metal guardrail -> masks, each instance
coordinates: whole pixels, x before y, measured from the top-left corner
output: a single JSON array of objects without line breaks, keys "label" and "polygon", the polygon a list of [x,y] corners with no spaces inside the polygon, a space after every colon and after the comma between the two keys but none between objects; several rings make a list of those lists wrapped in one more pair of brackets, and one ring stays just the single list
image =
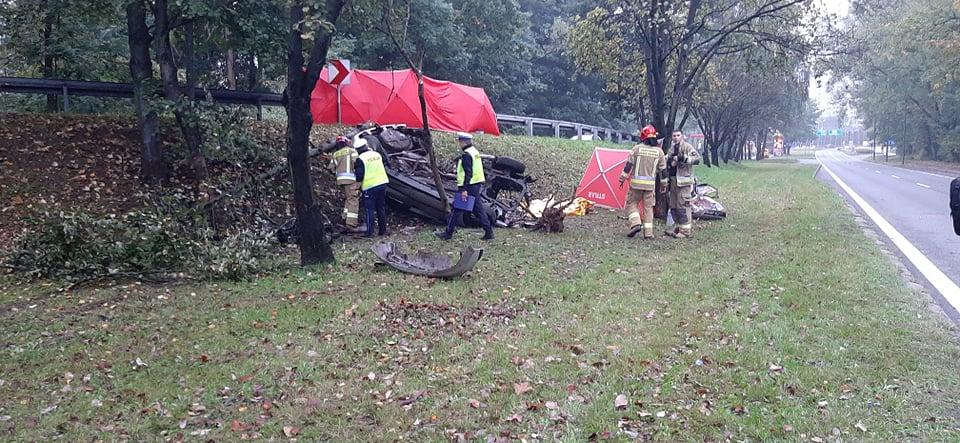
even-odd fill
[{"label": "metal guardrail", "polygon": [[[0,93],[39,94],[54,94],[63,96],[63,111],[70,112],[70,96],[133,98],[133,86],[128,83],[123,83],[8,77],[0,77]],[[503,114],[497,114],[498,123],[504,124],[525,125],[527,135],[533,136],[535,127],[552,127],[555,137],[561,137],[561,130],[566,129],[573,131],[579,137],[589,134],[597,136],[604,135],[606,140],[621,142],[632,139],[630,134],[623,131],[572,122]],[[270,92],[251,92],[220,89],[203,89],[197,88],[198,95],[208,96],[215,102],[226,104],[257,106],[257,119],[262,119],[262,106],[283,106],[282,95]]]},{"label": "metal guardrail", "polygon": [[615,138],[618,143],[631,139],[631,135],[623,131],[573,122],[503,114],[497,114],[497,119],[499,123],[517,124],[521,124],[525,126],[527,135],[533,136],[535,126],[548,127],[553,129],[555,137],[561,137],[561,129],[570,129],[574,131],[577,137],[581,137],[586,133],[598,136],[603,134],[605,140],[611,141]]}]

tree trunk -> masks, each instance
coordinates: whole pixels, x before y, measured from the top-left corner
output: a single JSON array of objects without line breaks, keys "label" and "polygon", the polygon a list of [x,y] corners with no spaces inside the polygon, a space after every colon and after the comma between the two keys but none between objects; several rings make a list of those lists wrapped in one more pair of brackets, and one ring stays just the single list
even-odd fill
[{"label": "tree trunk", "polygon": [[250,61],[248,66],[247,75],[247,91],[255,91],[259,86],[259,69],[258,64],[257,57],[255,53],[250,53],[249,56]]},{"label": "tree trunk", "polygon": [[[50,79],[55,77],[55,58],[51,50],[53,30],[56,17],[51,11],[47,0],[42,0],[40,4],[41,12],[43,16],[43,27],[41,33],[41,54],[42,58],[41,63],[41,73],[44,79]],[[46,97],[46,111],[52,113],[58,111],[58,102],[56,94],[48,94]]]},{"label": "tree trunk", "polygon": [[419,67],[415,70],[418,80],[418,94],[421,110],[421,114],[423,122],[423,128],[425,135],[424,139],[433,178],[436,189],[443,205],[445,214],[449,213],[450,209],[440,173],[437,164],[436,157],[432,141],[432,134],[429,128],[426,101],[425,102],[423,75]]},{"label": "tree trunk", "polygon": [[[304,0],[293,0],[290,7],[290,34],[288,42],[286,102],[287,124],[286,132],[287,154],[293,187],[302,267],[335,260],[333,251],[327,240],[322,215],[314,200],[308,143],[313,120],[310,110],[310,94],[318,78],[333,36],[333,29],[324,28],[316,39],[305,67],[303,54]],[[332,24],[336,23],[346,0],[326,0],[326,20]]]},{"label": "tree trunk", "polygon": [[156,185],[165,183],[168,179],[168,168],[164,161],[160,147],[158,133],[159,124],[157,114],[147,103],[147,98],[153,96],[152,77],[152,67],[149,50],[151,39],[146,22],[146,10],[143,0],[136,0],[127,4],[126,11],[130,56],[129,67],[134,88],[134,102],[141,131],[142,144],[141,157],[141,179],[146,183]]},{"label": "tree trunk", "polygon": [[226,69],[227,83],[228,89],[232,90],[236,90],[237,86],[236,69],[236,59],[234,50],[232,49],[228,49],[226,57]]},{"label": "tree trunk", "polygon": [[155,27],[159,41],[158,48],[158,58],[160,66],[160,72],[166,97],[169,101],[173,102],[175,118],[184,138],[194,179],[199,181],[207,177],[207,169],[205,160],[201,151],[202,141],[201,131],[196,121],[196,116],[192,115],[192,103],[188,100],[184,100],[183,93],[180,87],[177,75],[177,69],[173,56],[170,40],[171,24],[169,20],[169,12],[166,0],[155,0]]},{"label": "tree trunk", "polygon": [[187,96],[192,104],[196,98],[196,81],[195,63],[194,40],[194,23],[191,21],[185,25],[185,48],[184,53],[186,73],[186,80]]}]

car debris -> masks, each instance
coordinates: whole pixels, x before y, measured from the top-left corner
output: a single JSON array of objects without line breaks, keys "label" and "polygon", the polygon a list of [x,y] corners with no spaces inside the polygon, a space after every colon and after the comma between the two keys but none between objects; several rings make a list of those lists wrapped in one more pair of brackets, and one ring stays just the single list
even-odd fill
[{"label": "car debris", "polygon": [[[387,172],[389,179],[387,199],[394,207],[401,208],[434,223],[445,224],[447,216],[443,202],[436,190],[423,142],[424,130],[408,128],[404,125],[376,125],[360,128],[346,135],[349,139],[364,138],[371,148],[388,158]],[[519,204],[531,195],[528,186],[534,180],[523,172],[527,169],[522,162],[508,157],[483,155],[483,159],[487,182],[482,197],[490,219],[499,227],[518,226],[526,217]],[[454,162],[449,162],[439,166],[448,205],[452,204],[457,188]],[[468,215],[464,221],[471,226],[478,222]]]},{"label": "car debris", "polygon": [[725,208],[717,199],[719,195],[718,189],[706,183],[697,183],[695,187],[694,197],[691,203],[692,209],[692,215],[694,219],[707,220],[722,220],[726,218],[727,214]]},{"label": "car debris", "polygon": [[472,270],[483,255],[483,249],[469,246],[461,251],[459,260],[454,264],[450,256],[446,255],[421,251],[412,256],[405,255],[393,242],[383,242],[372,245],[371,249],[381,261],[380,265],[388,265],[402,272],[436,278],[451,278],[460,276]]}]

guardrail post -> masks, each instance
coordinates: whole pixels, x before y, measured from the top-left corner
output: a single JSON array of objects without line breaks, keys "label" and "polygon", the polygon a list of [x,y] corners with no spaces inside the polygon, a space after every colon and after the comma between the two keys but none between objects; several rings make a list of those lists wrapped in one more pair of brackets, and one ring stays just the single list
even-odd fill
[{"label": "guardrail post", "polygon": [[533,120],[529,118],[526,118],[524,122],[526,127],[528,137],[529,136],[533,136]]},{"label": "guardrail post", "polygon": [[257,113],[257,121],[261,121],[262,119],[262,99],[258,97],[256,101]]},{"label": "guardrail post", "polygon": [[578,138],[581,138],[583,134],[583,125],[577,124],[576,123],[575,128],[576,134]]},{"label": "guardrail post", "polygon": [[69,99],[68,90],[66,86],[64,86],[66,85],[62,86],[63,104],[63,112],[65,113],[69,113]]},{"label": "guardrail post", "polygon": [[617,139],[618,143],[622,143],[623,141],[623,133],[621,132],[617,132]]},{"label": "guardrail post", "polygon": [[612,141],[612,134],[610,129],[607,129],[605,130],[606,140],[611,141]]},{"label": "guardrail post", "polygon": [[553,122],[552,125],[554,131],[554,135],[556,138],[560,138],[561,134],[560,125],[558,122]]}]

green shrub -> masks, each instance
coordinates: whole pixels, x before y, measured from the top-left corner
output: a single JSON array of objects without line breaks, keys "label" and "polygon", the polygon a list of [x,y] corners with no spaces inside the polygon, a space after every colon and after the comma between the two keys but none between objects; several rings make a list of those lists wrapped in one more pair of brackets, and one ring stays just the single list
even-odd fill
[{"label": "green shrub", "polygon": [[33,231],[18,238],[15,246],[6,258],[7,264],[37,277],[72,280],[129,273],[186,273],[192,277],[206,279],[240,279],[252,276],[261,268],[264,259],[270,252],[267,232],[245,230],[218,238],[207,228],[197,228],[191,223],[179,221],[159,211],[132,211],[119,216],[96,216],[86,213],[69,213],[47,214],[35,223]]}]

